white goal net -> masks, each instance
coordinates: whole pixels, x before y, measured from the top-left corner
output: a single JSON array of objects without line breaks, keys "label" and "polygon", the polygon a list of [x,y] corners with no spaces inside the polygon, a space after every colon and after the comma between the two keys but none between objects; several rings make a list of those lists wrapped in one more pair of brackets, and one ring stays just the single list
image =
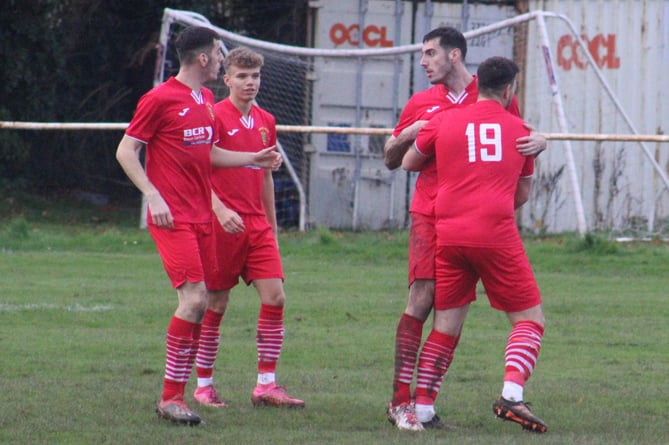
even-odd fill
[{"label": "white goal net", "polygon": [[[410,36],[399,32],[412,28],[409,15],[389,12],[395,27],[373,25],[357,15],[346,23],[347,15],[340,11],[320,17],[320,27],[329,29],[330,48],[302,48],[264,42],[218,28],[201,15],[166,8],[160,38],[161,53],[155,81],[160,83],[179,70],[172,40],[183,27],[191,25],[212,26],[221,36],[227,51],[242,44],[262,53],[265,59],[262,86],[256,101],[277,117],[280,149],[285,157],[284,168],[276,175],[277,215],[281,226],[303,229],[316,226],[352,229],[404,228],[414,177],[402,171],[386,171],[382,159],[382,147],[410,94],[429,85],[418,63],[421,37],[430,27],[419,22]],[[649,148],[644,141],[615,137],[621,134],[639,134],[602,72],[603,63],[616,63],[615,56],[592,58],[592,42],[585,42],[566,16],[542,12],[519,15],[511,8],[507,10],[492,5],[503,14],[492,17],[483,9],[474,8],[470,21],[472,30],[465,32],[469,46],[467,60],[471,72],[486,56],[501,55],[513,58],[523,69],[519,98],[524,118],[541,132],[555,136],[548,151],[537,159],[534,191],[518,222],[534,232],[551,232],[604,230],[617,234],[642,235],[665,232],[669,209],[666,192],[669,182],[661,165],[667,164],[667,154],[657,147]],[[368,6],[381,16],[394,2],[370,1]],[[219,101],[228,94],[222,82],[211,85]],[[605,135],[604,139],[560,137],[569,133]],[[430,26],[459,24],[445,19]]]}]

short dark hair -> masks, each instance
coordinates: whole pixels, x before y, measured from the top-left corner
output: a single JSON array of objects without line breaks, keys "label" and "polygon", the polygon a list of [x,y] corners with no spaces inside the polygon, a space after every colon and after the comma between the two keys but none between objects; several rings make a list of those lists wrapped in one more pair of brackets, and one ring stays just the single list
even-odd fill
[{"label": "short dark hair", "polygon": [[460,50],[462,56],[462,60],[465,60],[467,49],[467,43],[463,34],[455,28],[443,26],[434,29],[427,33],[423,38],[423,43],[435,39],[439,38],[439,45],[446,50],[450,50],[456,48]]},{"label": "short dark hair", "polygon": [[505,87],[513,82],[519,72],[519,68],[516,63],[511,60],[504,57],[494,56],[483,61],[478,67],[477,72],[479,92],[488,95],[496,95],[502,92]]},{"label": "short dark hair", "polygon": [[177,37],[175,43],[179,61],[183,64],[192,64],[200,53],[210,51],[214,44],[214,41],[220,39],[218,33],[211,28],[199,26],[192,26],[184,29]]}]

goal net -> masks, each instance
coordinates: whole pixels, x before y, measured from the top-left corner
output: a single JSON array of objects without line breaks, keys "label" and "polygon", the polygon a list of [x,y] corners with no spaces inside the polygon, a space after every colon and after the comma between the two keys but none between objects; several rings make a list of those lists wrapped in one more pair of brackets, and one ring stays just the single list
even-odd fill
[{"label": "goal net", "polygon": [[[258,104],[276,116],[280,151],[284,157],[284,167],[275,175],[277,216],[281,227],[305,228],[319,226],[348,229],[404,228],[415,177],[400,170],[388,171],[383,164],[383,146],[411,93],[430,87],[418,62],[423,34],[440,24],[460,27],[461,15],[446,12],[440,20],[425,20],[426,14],[399,13],[392,9],[397,2],[369,1],[370,16],[350,12],[341,0],[341,7],[319,17],[321,32],[313,40],[314,48],[291,47],[257,40],[216,27],[199,14],[165,8],[155,82],[160,83],[179,70],[173,39],[187,25],[211,26],[221,35],[226,51],[243,44],[264,55],[265,63]],[[522,69],[519,99],[524,118],[540,132],[555,136],[547,151],[537,158],[533,194],[519,216],[520,225],[535,232],[552,232],[604,230],[621,235],[644,235],[665,232],[669,210],[666,192],[669,182],[660,165],[667,162],[667,154],[643,141],[623,140],[615,134],[639,133],[601,71],[617,63],[614,51],[606,55],[602,48],[612,48],[604,35],[597,46],[584,41],[567,17],[542,11],[519,15],[511,8],[505,9],[495,5],[475,6],[469,20],[467,65],[472,73],[483,59],[496,54],[514,59]],[[229,93],[222,81],[209,85],[219,101]],[[568,138],[570,133],[606,135],[606,139]],[[442,8],[457,7],[443,3]]]}]

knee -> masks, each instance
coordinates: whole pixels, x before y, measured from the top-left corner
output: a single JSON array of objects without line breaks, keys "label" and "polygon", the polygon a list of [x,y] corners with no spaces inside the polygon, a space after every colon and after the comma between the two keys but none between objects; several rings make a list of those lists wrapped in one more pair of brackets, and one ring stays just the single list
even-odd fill
[{"label": "knee", "polygon": [[261,297],[262,303],[273,306],[283,307],[285,303],[285,293],[281,291],[277,291],[279,292],[275,292],[262,296]]},{"label": "knee", "polygon": [[209,291],[208,294],[207,309],[211,310],[218,313],[224,314],[227,308],[227,305],[229,301],[229,291]]},{"label": "knee", "polygon": [[406,312],[413,317],[425,321],[429,315],[434,305],[434,286],[429,283],[419,283],[415,282],[410,289]]},{"label": "knee", "polygon": [[178,289],[179,304],[177,310],[176,315],[186,320],[197,323],[200,323],[203,317],[207,307],[207,292],[204,285],[195,284],[195,285],[187,284]]}]

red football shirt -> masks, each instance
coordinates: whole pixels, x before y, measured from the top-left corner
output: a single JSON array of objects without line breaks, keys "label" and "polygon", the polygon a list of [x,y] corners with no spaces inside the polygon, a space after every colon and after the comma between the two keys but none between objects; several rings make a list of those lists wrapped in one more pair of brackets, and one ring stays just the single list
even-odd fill
[{"label": "red football shirt", "polygon": [[[397,137],[403,129],[420,120],[429,120],[436,115],[445,110],[475,103],[478,97],[477,77],[473,75],[473,79],[460,95],[456,96],[441,83],[413,95],[406,104],[401,114],[399,121],[392,134]],[[437,192],[437,176],[435,164],[433,158],[425,164],[420,172],[416,181],[415,190],[409,211],[430,216],[434,215],[434,202]],[[518,104],[515,98],[508,110],[516,115],[520,116]]]},{"label": "red football shirt", "polygon": [[515,222],[514,197],[519,178],[530,176],[534,173],[534,156],[522,156],[516,149],[516,139],[530,134],[523,120],[511,114],[496,101],[485,100],[464,108],[446,111],[423,127],[416,141],[416,149],[426,155],[435,157],[438,174],[438,191],[435,207],[437,245],[450,245],[484,247],[505,246],[521,241]]},{"label": "red football shirt", "polygon": [[202,88],[199,95],[186,85],[171,77],[167,81],[151,90],[140,98],[133,117],[126,131],[126,135],[146,144],[146,173],[149,179],[158,190],[169,207],[175,222],[196,223],[210,222],[212,218],[211,203],[211,184],[210,180],[211,164],[210,156],[212,145],[215,141],[214,124],[214,95],[208,88]]},{"label": "red football shirt", "polygon": [[[228,150],[244,152],[255,152],[276,145],[276,128],[274,116],[256,105],[252,106],[248,119],[244,117],[228,98],[215,105],[217,133],[220,138],[217,146]],[[263,194],[264,169],[253,166],[232,168],[214,168],[212,178],[213,190],[226,206],[241,214],[266,215],[262,200]]]}]

